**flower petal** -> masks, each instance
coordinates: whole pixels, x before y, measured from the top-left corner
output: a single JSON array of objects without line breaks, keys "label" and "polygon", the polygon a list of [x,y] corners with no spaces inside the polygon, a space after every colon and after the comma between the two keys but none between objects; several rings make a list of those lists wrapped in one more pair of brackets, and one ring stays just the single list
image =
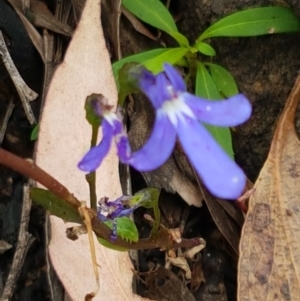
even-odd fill
[{"label": "flower petal", "polygon": [[150,100],[153,105],[156,109],[160,108],[161,104],[161,97],[159,97],[159,90],[157,86],[157,82],[161,80],[161,78],[166,76],[162,73],[160,73],[156,76],[151,73],[147,70],[143,69],[141,73],[141,75],[139,79],[139,87],[147,96]]},{"label": "flower petal", "polygon": [[117,118],[113,121],[114,127],[114,134],[115,140],[117,147],[118,156],[119,156],[121,162],[126,162],[129,158],[131,154],[131,150],[127,134],[125,131],[121,118]]},{"label": "flower petal", "polygon": [[80,162],[78,164],[78,168],[83,171],[88,172],[90,172],[96,170],[100,165],[107,154],[110,148],[112,139],[113,137],[114,127],[110,124],[104,119],[102,121],[102,125],[103,137],[100,143],[96,146],[90,149]]},{"label": "flower petal", "polygon": [[169,80],[175,91],[179,91],[182,92],[186,91],[186,86],[184,81],[182,77],[175,68],[171,65],[167,63],[165,63],[164,66],[164,70]]},{"label": "flower petal", "polygon": [[235,126],[240,124],[248,120],[251,115],[252,110],[251,105],[247,98],[241,94],[236,95],[225,100],[213,101],[209,101],[199,97],[193,95],[188,93],[182,93],[181,96],[185,101],[187,105],[191,108],[197,119],[205,123],[214,125],[219,126]]},{"label": "flower petal", "polygon": [[239,197],[243,191],[246,181],[246,177],[241,169],[223,150],[204,127],[196,120],[187,117],[185,122],[178,122],[177,130],[180,141],[184,150],[195,169],[205,185],[212,194],[223,199],[235,199]]},{"label": "flower petal", "polygon": [[129,159],[131,155],[131,150],[129,142],[127,135],[123,135],[125,136],[120,136],[116,138],[116,142],[117,148],[118,156],[121,162],[126,163]]},{"label": "flower petal", "polygon": [[109,218],[112,219],[119,218],[124,216],[128,216],[137,208],[135,207],[131,208],[119,208],[110,214],[109,213]]},{"label": "flower petal", "polygon": [[156,118],[151,135],[147,142],[143,145],[141,149],[132,154],[131,158],[126,162],[122,162],[132,165],[136,169],[140,171],[150,171],[155,169],[162,165],[170,156],[174,147],[176,139],[176,132],[166,115],[162,114],[162,111],[157,111]]}]

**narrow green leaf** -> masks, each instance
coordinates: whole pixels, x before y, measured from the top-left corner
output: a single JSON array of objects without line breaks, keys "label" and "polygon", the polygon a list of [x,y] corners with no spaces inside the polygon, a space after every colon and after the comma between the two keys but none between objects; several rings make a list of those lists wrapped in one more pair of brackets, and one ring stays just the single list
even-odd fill
[{"label": "narrow green leaf", "polygon": [[190,47],[189,41],[188,40],[184,35],[177,31],[171,31],[173,32],[169,32],[169,35],[173,37],[180,45],[180,46],[184,46],[188,48]]},{"label": "narrow green leaf", "polygon": [[204,42],[199,42],[195,44],[195,46],[199,51],[200,52],[208,56],[215,56],[216,54],[216,53],[213,47],[210,45]]},{"label": "narrow green leaf", "polygon": [[[197,96],[211,100],[218,100],[222,98],[211,76],[203,63],[198,62],[197,66],[196,83],[196,94]],[[210,132],[225,151],[226,151],[232,158],[234,154],[232,146],[232,142],[230,130],[229,128],[221,127],[214,126],[205,124],[205,126]]]},{"label": "narrow green leaf", "polygon": [[82,220],[79,214],[79,212],[65,201],[64,200],[59,198],[54,194],[50,191],[44,189],[38,188],[31,188],[30,192],[30,196],[34,202],[40,205],[45,209],[50,212],[50,214],[54,215],[61,218],[66,222],[71,222],[82,223]]},{"label": "narrow green leaf", "polygon": [[[120,218],[116,218],[115,220],[117,223],[117,236],[121,237],[121,238],[130,242],[137,242],[139,238],[138,237],[138,231],[135,224],[130,218],[126,217],[122,217]],[[98,237],[98,241],[103,245],[106,247],[119,251],[127,251],[127,249],[122,247],[116,246],[108,241]],[[104,222],[110,229],[112,229],[113,221],[109,220]]]},{"label": "narrow green leaf", "polygon": [[224,68],[219,65],[211,63],[205,63],[205,65],[209,67],[211,76],[218,89],[221,93],[227,97],[233,96],[234,95],[238,93],[238,89],[235,81],[232,75]]},{"label": "narrow green leaf", "polygon": [[[121,238],[130,242],[137,242],[138,240],[138,231],[134,222],[129,218],[125,216],[124,217],[116,218],[115,220],[117,223],[117,235],[121,237]],[[112,223],[114,223],[110,220],[104,222],[111,230],[112,228]]]},{"label": "narrow green leaf", "polygon": [[127,63],[123,65],[123,66],[119,71],[118,73],[119,91],[118,97],[119,105],[123,105],[125,98],[130,94],[132,94],[141,91],[138,87],[138,85],[136,77],[130,75],[133,73],[131,72],[135,73],[135,70],[139,70],[141,66],[141,64],[135,63]]},{"label": "narrow green leaf", "polygon": [[170,50],[169,48],[162,48],[160,49],[156,49],[141,53],[124,58],[116,62],[112,65],[114,76],[115,77],[118,89],[119,91],[119,85],[118,74],[119,70],[123,67],[124,64],[133,62],[140,63],[145,63],[150,60]]},{"label": "narrow green leaf", "polygon": [[172,16],[166,7],[158,0],[123,0],[122,5],[138,18],[154,27],[155,27],[169,33],[173,31],[178,31],[176,25]]},{"label": "narrow green leaf", "polygon": [[200,62],[197,62],[196,86],[196,95],[210,100],[218,100],[222,99],[222,98],[214,82],[204,64]]},{"label": "narrow green leaf", "polygon": [[290,8],[284,7],[265,7],[263,8],[254,8],[238,12],[228,16],[218,21],[204,31],[197,40],[198,42],[208,38],[225,36],[230,37],[245,37],[288,32],[300,32],[300,21]]},{"label": "narrow green leaf", "polygon": [[176,62],[176,66],[178,66],[188,68],[189,66],[188,59],[187,61],[186,57],[183,57]]},{"label": "narrow green leaf", "polygon": [[163,64],[165,63],[169,63],[173,65],[178,61],[187,53],[188,49],[187,48],[183,48],[179,47],[181,48],[173,48],[153,58],[142,64],[145,66],[145,67],[155,74],[161,72],[163,69]]},{"label": "narrow green leaf", "polygon": [[36,124],[33,129],[30,136],[30,141],[34,141],[38,139],[39,128],[39,124]]}]

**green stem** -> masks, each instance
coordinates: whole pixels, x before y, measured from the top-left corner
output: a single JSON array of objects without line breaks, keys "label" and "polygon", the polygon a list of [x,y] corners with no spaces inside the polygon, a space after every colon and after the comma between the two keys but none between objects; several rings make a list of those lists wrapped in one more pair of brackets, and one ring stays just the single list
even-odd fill
[{"label": "green stem", "polygon": [[185,82],[187,85],[190,79],[195,77],[197,68],[197,55],[198,54],[189,52],[189,53],[186,54],[186,58],[188,61],[188,73],[185,77]]},{"label": "green stem", "polygon": [[[89,187],[90,195],[91,208],[92,208],[95,210],[97,210],[97,204],[96,185],[96,172],[94,171],[86,175],[86,179],[88,183]],[[92,127],[92,131],[91,148],[95,146],[96,146],[97,142],[98,132],[99,127],[93,125]]]}]

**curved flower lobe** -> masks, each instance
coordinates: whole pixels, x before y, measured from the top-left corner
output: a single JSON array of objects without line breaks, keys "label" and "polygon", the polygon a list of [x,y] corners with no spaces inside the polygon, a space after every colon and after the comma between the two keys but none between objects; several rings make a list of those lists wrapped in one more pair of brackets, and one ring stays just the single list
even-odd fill
[{"label": "curved flower lobe", "polygon": [[102,122],[102,127],[103,135],[104,139],[96,146],[90,149],[80,162],[78,164],[78,168],[82,170],[82,171],[89,172],[93,171],[98,168],[107,154],[110,148],[113,137],[114,131],[114,129],[109,122],[107,122],[104,118]]},{"label": "curved flower lobe", "polygon": [[141,149],[131,155],[130,159],[126,162],[122,162],[132,165],[136,169],[140,171],[148,171],[156,169],[160,166],[168,159],[171,154],[175,144],[176,138],[176,132],[174,128],[168,118],[163,114],[158,112],[156,118],[151,135],[147,142],[143,145]]},{"label": "curved flower lobe", "polygon": [[235,199],[240,196],[245,186],[246,178],[243,172],[240,168],[224,151],[205,128],[198,121],[188,118],[187,124],[179,123],[177,128],[179,140],[187,156],[204,183],[211,193],[218,197],[226,199]]}]

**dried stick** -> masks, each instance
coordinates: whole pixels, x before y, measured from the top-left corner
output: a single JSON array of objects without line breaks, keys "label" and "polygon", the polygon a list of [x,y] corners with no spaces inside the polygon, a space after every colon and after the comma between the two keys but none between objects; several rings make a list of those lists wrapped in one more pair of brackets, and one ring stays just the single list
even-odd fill
[{"label": "dried stick", "polygon": [[21,158],[1,148],[0,149],[0,164],[2,164],[21,173],[22,174],[38,182],[43,185],[59,197],[65,200],[77,210],[81,205],[81,204],[64,186],[43,170],[35,164]]},{"label": "dried stick", "polygon": [[14,64],[12,59],[6,46],[5,41],[2,34],[2,32],[0,29],[0,54],[2,57],[3,62],[14,84],[22,102],[28,121],[32,124],[36,123],[36,119],[35,118],[29,102],[37,98],[38,94],[29,88],[24,81],[20,75],[15,65]]},{"label": "dried stick", "polygon": [[[111,242],[112,244],[129,249],[133,249],[170,248],[176,248],[180,247],[189,248],[200,244],[200,240],[198,238],[184,239],[179,243],[174,242],[167,231],[161,229],[152,237],[145,239],[141,239],[135,243],[128,241],[119,237],[111,241],[112,230],[96,217],[93,210],[90,209],[92,226],[94,231],[97,236]],[[1,148],[0,149],[0,163],[21,173],[26,176],[35,180],[46,187],[77,210],[81,207],[81,202],[67,190],[68,189],[35,164],[27,161]]]},{"label": "dried stick", "polygon": [[31,205],[31,200],[29,194],[29,186],[24,184],[23,194],[23,198],[22,211],[19,232],[17,245],[13,260],[7,280],[5,286],[3,294],[1,300],[4,301],[9,301],[13,294],[16,283],[20,273],[28,251],[35,238],[29,233],[27,231],[29,221]]},{"label": "dried stick", "polygon": [[3,141],[4,137],[7,127],[8,122],[12,113],[14,106],[13,102],[11,99],[7,108],[3,122],[1,126],[0,133],[0,145]]}]

